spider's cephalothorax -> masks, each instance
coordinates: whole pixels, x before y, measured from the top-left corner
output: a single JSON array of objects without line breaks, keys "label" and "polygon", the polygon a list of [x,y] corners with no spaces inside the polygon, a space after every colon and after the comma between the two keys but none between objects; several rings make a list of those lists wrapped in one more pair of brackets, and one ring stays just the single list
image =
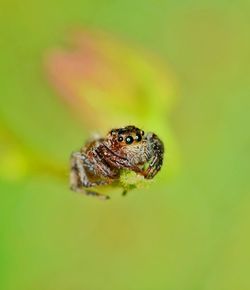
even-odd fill
[{"label": "spider's cephalothorax", "polygon": [[160,169],[163,162],[164,146],[161,140],[153,133],[143,134],[145,132],[133,126],[127,126],[127,127],[116,129],[112,129],[105,138],[101,138],[87,143],[80,151],[72,153],[71,158],[71,165],[70,184],[72,190],[85,193],[89,195],[95,195],[105,199],[109,198],[108,196],[100,194],[88,189],[100,185],[110,184],[119,178],[121,169],[127,169],[133,171],[143,176],[147,179],[152,179]]}]

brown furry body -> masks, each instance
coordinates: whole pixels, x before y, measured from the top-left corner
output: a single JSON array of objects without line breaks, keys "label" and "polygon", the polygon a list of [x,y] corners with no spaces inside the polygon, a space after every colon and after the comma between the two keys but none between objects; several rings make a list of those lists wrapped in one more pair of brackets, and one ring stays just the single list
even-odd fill
[{"label": "brown furry body", "polygon": [[[110,197],[85,189],[100,185],[109,184],[119,179],[121,169],[128,169],[142,175],[147,179],[152,179],[160,169],[163,162],[164,146],[161,140],[153,133],[148,133],[145,135],[143,131],[133,126],[128,126],[126,127],[112,130],[107,134],[106,138],[101,138],[88,143],[78,152],[71,153],[71,168],[70,181],[71,189],[78,192],[83,192],[89,195],[94,195],[106,199]],[[144,167],[148,164],[147,168]]]}]

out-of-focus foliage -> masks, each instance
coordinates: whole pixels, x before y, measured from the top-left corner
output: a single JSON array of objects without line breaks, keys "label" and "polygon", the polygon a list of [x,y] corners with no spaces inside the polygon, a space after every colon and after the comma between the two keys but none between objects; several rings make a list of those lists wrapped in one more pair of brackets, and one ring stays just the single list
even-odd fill
[{"label": "out-of-focus foliage", "polygon": [[166,69],[158,59],[138,49],[137,50],[130,45],[113,38],[108,34],[95,31],[87,31],[73,33],[72,40],[73,45],[69,44],[66,51],[59,49],[47,54],[47,68],[50,79],[73,112],[74,118],[83,124],[88,131],[93,130],[97,130],[104,135],[107,134],[107,129],[122,127],[130,124],[135,125],[144,130],[156,131],[159,136],[163,139],[164,143],[168,143],[168,174],[178,168],[178,152],[173,138],[168,126],[167,117],[173,105],[173,86],[171,78]]},{"label": "out-of-focus foliage", "polygon": [[[250,135],[248,126],[250,122],[249,105],[249,50],[250,4],[242,0],[230,3],[226,1],[113,1],[14,1],[1,1],[0,18],[0,231],[0,288],[5,290],[20,289],[117,289],[169,289],[244,290],[250,288],[249,272],[250,212],[249,193]],[[104,134],[110,127],[124,125],[131,123],[156,132],[163,138],[167,149],[166,165],[150,186],[136,189],[125,198],[113,193],[111,201],[105,203],[70,192],[68,188],[68,157],[71,151],[79,148],[94,130]]]}]

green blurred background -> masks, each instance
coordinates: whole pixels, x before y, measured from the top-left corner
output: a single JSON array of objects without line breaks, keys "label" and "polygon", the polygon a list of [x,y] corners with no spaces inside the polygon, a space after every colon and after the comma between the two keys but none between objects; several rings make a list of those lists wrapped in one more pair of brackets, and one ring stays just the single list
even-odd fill
[{"label": "green blurred background", "polygon": [[[122,0],[93,1],[5,1],[1,0],[0,5],[0,237],[0,289],[37,289],[80,289],[92,290],[107,289],[154,289],[195,290],[250,289],[249,267],[250,255],[250,200],[249,193],[250,136],[249,132],[250,48],[250,1],[160,1],[145,0],[141,1]],[[157,132],[167,145],[166,165],[148,188],[133,190],[126,198],[120,197],[120,191],[114,192],[109,202],[104,202],[73,193],[68,188],[68,159],[72,150],[77,150],[93,131],[103,133],[113,127],[132,124]]]}]

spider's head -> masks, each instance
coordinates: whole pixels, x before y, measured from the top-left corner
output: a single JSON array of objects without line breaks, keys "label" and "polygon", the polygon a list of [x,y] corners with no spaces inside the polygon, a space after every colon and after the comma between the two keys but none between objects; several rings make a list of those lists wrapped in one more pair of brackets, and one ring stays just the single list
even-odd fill
[{"label": "spider's head", "polygon": [[112,143],[119,147],[138,145],[142,142],[144,134],[144,131],[139,129],[139,128],[130,125],[122,128],[114,129],[111,130],[108,135],[108,139],[110,139]]},{"label": "spider's head", "polygon": [[109,148],[116,156],[121,158],[127,160],[131,166],[138,165],[144,165],[154,156],[158,158],[163,158],[164,148],[163,144],[159,138],[153,133],[149,132],[144,135],[144,131],[134,126],[127,126],[125,127],[111,130],[107,136],[105,142],[105,146]]}]

